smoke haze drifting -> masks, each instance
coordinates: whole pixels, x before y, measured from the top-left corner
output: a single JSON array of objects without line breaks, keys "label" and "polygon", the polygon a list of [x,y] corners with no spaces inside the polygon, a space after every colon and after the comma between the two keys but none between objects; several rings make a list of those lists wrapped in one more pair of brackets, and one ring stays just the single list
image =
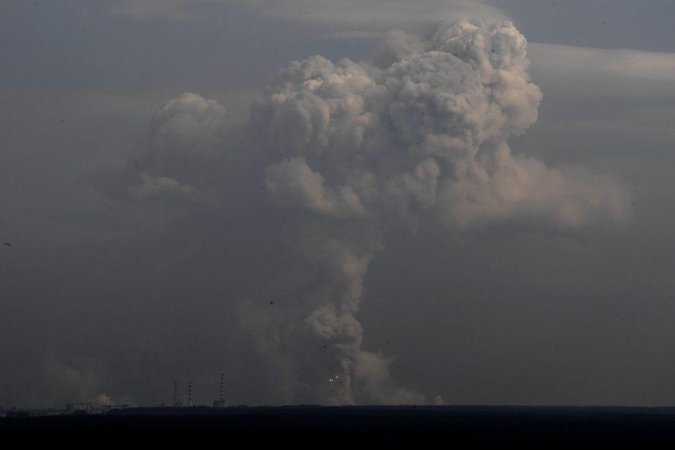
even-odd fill
[{"label": "smoke haze drifting", "polygon": [[[438,221],[448,229],[487,226],[498,223],[523,224],[566,230],[625,221],[632,214],[628,192],[610,179],[576,168],[554,169],[536,158],[513,154],[507,140],[526,131],[536,120],[543,92],[529,80],[526,40],[510,22],[495,20],[461,20],[436,24],[423,37],[393,30],[384,36],[370,62],[331,61],[319,55],[291,63],[270,82],[263,99],[253,104],[248,120],[242,126],[226,126],[227,107],[190,92],[168,102],[154,117],[146,133],[129,157],[122,188],[110,188],[122,201],[154,203],[198,222],[206,217],[221,217],[223,228],[208,231],[216,241],[220,232],[244,238],[249,232],[226,226],[239,219],[252,229],[273,228],[265,238],[245,240],[258,247],[252,254],[267,254],[274,263],[265,263],[252,274],[256,287],[235,300],[237,321],[230,332],[247,338],[250,353],[240,361],[242,372],[262,368],[266,374],[258,380],[270,393],[262,399],[272,403],[391,404],[431,402],[437,394],[416,392],[397,384],[390,372],[391,357],[363,348],[364,330],[358,318],[368,266],[385,246],[393,230],[415,233],[421,221]],[[244,254],[222,254],[224,265],[235,264]]]}]

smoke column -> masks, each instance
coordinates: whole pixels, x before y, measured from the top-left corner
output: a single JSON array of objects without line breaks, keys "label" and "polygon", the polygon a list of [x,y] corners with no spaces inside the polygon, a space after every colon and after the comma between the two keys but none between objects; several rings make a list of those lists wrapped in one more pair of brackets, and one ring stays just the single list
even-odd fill
[{"label": "smoke column", "polygon": [[[270,84],[263,100],[252,105],[249,120],[242,129],[224,132],[225,107],[192,93],[170,101],[155,117],[145,138],[129,159],[127,194],[137,200],[161,198],[243,214],[261,210],[281,216],[288,239],[286,269],[273,278],[261,298],[244,301],[239,309],[243,329],[249,328],[259,358],[269,361],[275,402],[288,403],[303,401],[326,404],[388,404],[425,402],[424,395],[400,387],[390,375],[388,357],[362,349],[363,329],[357,318],[368,267],[385,245],[387,230],[397,227],[414,229],[421,219],[434,217],[450,229],[522,221],[567,229],[626,219],[630,214],[629,196],[611,181],[579,169],[553,170],[537,159],[513,155],[507,141],[535,123],[542,93],[527,75],[526,40],[510,22],[466,21],[436,24],[424,39],[395,30],[384,36],[370,62],[356,63],[346,58],[334,63],[318,55],[288,64]],[[272,313],[263,311],[259,305],[268,303],[280,306]]]}]

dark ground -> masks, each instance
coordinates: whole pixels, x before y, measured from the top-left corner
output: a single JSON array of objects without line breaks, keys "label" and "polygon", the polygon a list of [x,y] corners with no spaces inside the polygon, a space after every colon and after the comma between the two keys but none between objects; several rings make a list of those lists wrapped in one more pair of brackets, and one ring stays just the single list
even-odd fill
[{"label": "dark ground", "polygon": [[192,443],[207,443],[206,438],[214,438],[224,444],[235,438],[245,438],[247,444],[256,443],[278,444],[285,443],[305,443],[320,446],[367,443],[392,444],[422,444],[468,447],[481,444],[500,445],[515,443],[547,448],[582,443],[606,446],[611,444],[636,445],[675,443],[675,408],[531,407],[413,407],[338,407],[295,406],[291,407],[236,407],[216,409],[205,407],[179,408],[134,408],[110,411],[106,414],[0,418],[0,436],[47,437],[92,439],[91,444],[122,442],[138,437],[149,437],[155,442],[173,442],[177,439],[184,439]]}]

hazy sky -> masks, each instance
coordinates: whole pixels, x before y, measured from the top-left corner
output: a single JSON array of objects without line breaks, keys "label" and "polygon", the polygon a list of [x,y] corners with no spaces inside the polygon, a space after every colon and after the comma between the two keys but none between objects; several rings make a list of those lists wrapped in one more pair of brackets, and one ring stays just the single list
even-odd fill
[{"label": "hazy sky", "polygon": [[0,407],[63,407],[68,402],[171,404],[175,380],[183,397],[191,380],[196,402],[207,405],[218,397],[220,373],[225,373],[225,398],[230,404],[370,403],[675,405],[675,181],[672,176],[675,158],[675,3],[668,0],[493,0],[489,2],[438,0],[95,0],[6,0],[0,11]]}]

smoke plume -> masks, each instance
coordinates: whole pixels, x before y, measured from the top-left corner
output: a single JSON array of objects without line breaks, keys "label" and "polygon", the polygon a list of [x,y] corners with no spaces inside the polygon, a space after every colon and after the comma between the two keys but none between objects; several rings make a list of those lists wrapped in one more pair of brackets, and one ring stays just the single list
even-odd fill
[{"label": "smoke plume", "polygon": [[192,93],[171,101],[157,114],[141,144],[129,158],[127,193],[138,202],[169,197],[213,208],[223,214],[243,214],[255,218],[274,213],[285,240],[278,250],[288,262],[271,280],[260,280],[266,287],[239,303],[240,327],[254,342],[253,349],[275,374],[268,383],[276,402],[285,403],[304,401],[327,404],[424,403],[424,395],[398,386],[390,373],[391,358],[362,348],[364,330],[357,319],[369,264],[378,256],[392,227],[414,227],[422,218],[436,218],[450,228],[527,221],[567,229],[627,219],[631,211],[627,194],[611,180],[577,169],[556,170],[533,158],[512,154],[508,139],[535,124],[542,93],[529,79],[525,39],[510,22],[466,21],[436,24],[423,39],[397,30],[385,35],[370,62],[357,63],[346,58],[334,63],[318,55],[288,64],[270,84],[263,100],[252,105],[248,122],[241,129],[225,130],[223,106]]}]

